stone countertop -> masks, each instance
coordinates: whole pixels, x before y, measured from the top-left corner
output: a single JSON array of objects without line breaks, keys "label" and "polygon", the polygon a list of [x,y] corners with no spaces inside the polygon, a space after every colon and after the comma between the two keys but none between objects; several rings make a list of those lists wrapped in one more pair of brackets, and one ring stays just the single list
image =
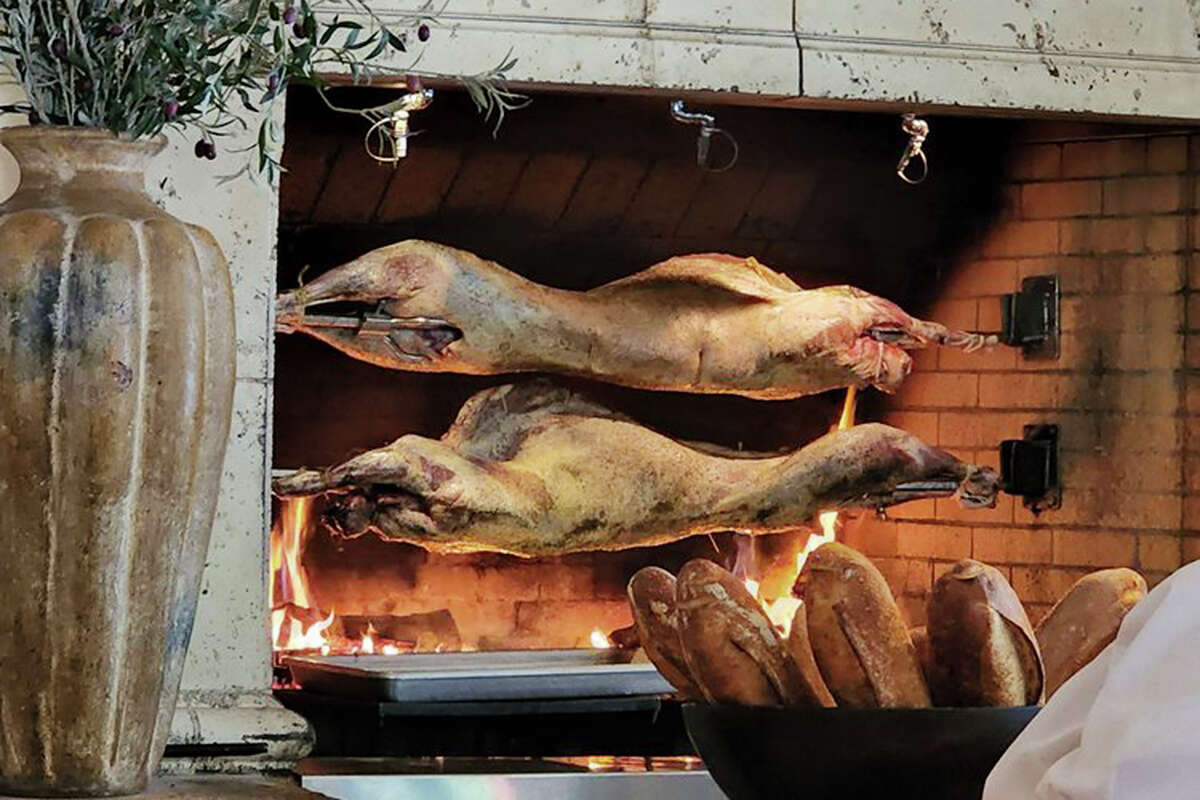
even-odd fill
[{"label": "stone countertop", "polygon": [[[153,780],[145,793],[129,796],[123,800],[232,800],[236,798],[254,798],[258,800],[318,800],[327,796],[302,789],[290,778],[265,777],[256,775],[213,775],[209,776],[160,777]],[[9,796],[0,796],[0,800],[10,800]]]}]

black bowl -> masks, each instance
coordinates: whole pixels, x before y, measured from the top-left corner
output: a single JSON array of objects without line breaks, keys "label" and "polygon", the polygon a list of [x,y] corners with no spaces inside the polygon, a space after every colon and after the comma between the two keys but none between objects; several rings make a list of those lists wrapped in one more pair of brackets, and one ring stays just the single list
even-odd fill
[{"label": "black bowl", "polygon": [[920,797],[924,800],[978,800],[987,775],[1010,744],[1037,712],[1038,708],[825,709],[769,708],[689,703],[682,709],[689,736],[719,787],[733,800],[798,797],[851,799]]}]

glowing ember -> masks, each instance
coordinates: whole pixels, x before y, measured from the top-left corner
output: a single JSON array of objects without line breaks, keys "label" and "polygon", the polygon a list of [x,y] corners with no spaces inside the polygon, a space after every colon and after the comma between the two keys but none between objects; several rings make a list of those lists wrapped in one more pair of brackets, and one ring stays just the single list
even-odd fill
[{"label": "glowing ember", "polygon": [[598,649],[610,649],[612,646],[606,634],[599,629],[594,629],[589,636],[591,647]]}]

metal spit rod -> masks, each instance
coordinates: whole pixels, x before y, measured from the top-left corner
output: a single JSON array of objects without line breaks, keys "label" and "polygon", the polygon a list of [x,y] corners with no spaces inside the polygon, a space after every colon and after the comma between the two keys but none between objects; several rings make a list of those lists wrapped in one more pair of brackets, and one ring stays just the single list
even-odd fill
[{"label": "metal spit rod", "polygon": [[362,336],[384,336],[396,329],[412,329],[419,330],[447,324],[442,320],[423,317],[398,318],[377,314],[365,314],[356,316],[318,315],[303,315],[293,322],[280,321],[276,323],[276,331],[289,332],[299,325],[308,327],[353,330]]}]

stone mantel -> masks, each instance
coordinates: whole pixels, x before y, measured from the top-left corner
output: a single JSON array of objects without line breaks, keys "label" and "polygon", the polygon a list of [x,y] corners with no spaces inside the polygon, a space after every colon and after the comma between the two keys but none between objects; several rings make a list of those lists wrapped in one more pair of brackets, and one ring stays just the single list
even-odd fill
[{"label": "stone mantel", "polygon": [[[510,77],[521,84],[611,87],[615,89],[735,92],[754,101],[839,106],[849,102],[1050,114],[1088,113],[1116,117],[1200,118],[1200,4],[1190,0],[1090,0],[1032,0],[981,2],[954,0],[867,0],[855,3],[800,0],[450,0],[421,57],[421,69],[451,73],[481,71],[497,63],[509,52],[519,60]],[[417,3],[385,0],[371,4],[385,20],[410,15]]]}]

